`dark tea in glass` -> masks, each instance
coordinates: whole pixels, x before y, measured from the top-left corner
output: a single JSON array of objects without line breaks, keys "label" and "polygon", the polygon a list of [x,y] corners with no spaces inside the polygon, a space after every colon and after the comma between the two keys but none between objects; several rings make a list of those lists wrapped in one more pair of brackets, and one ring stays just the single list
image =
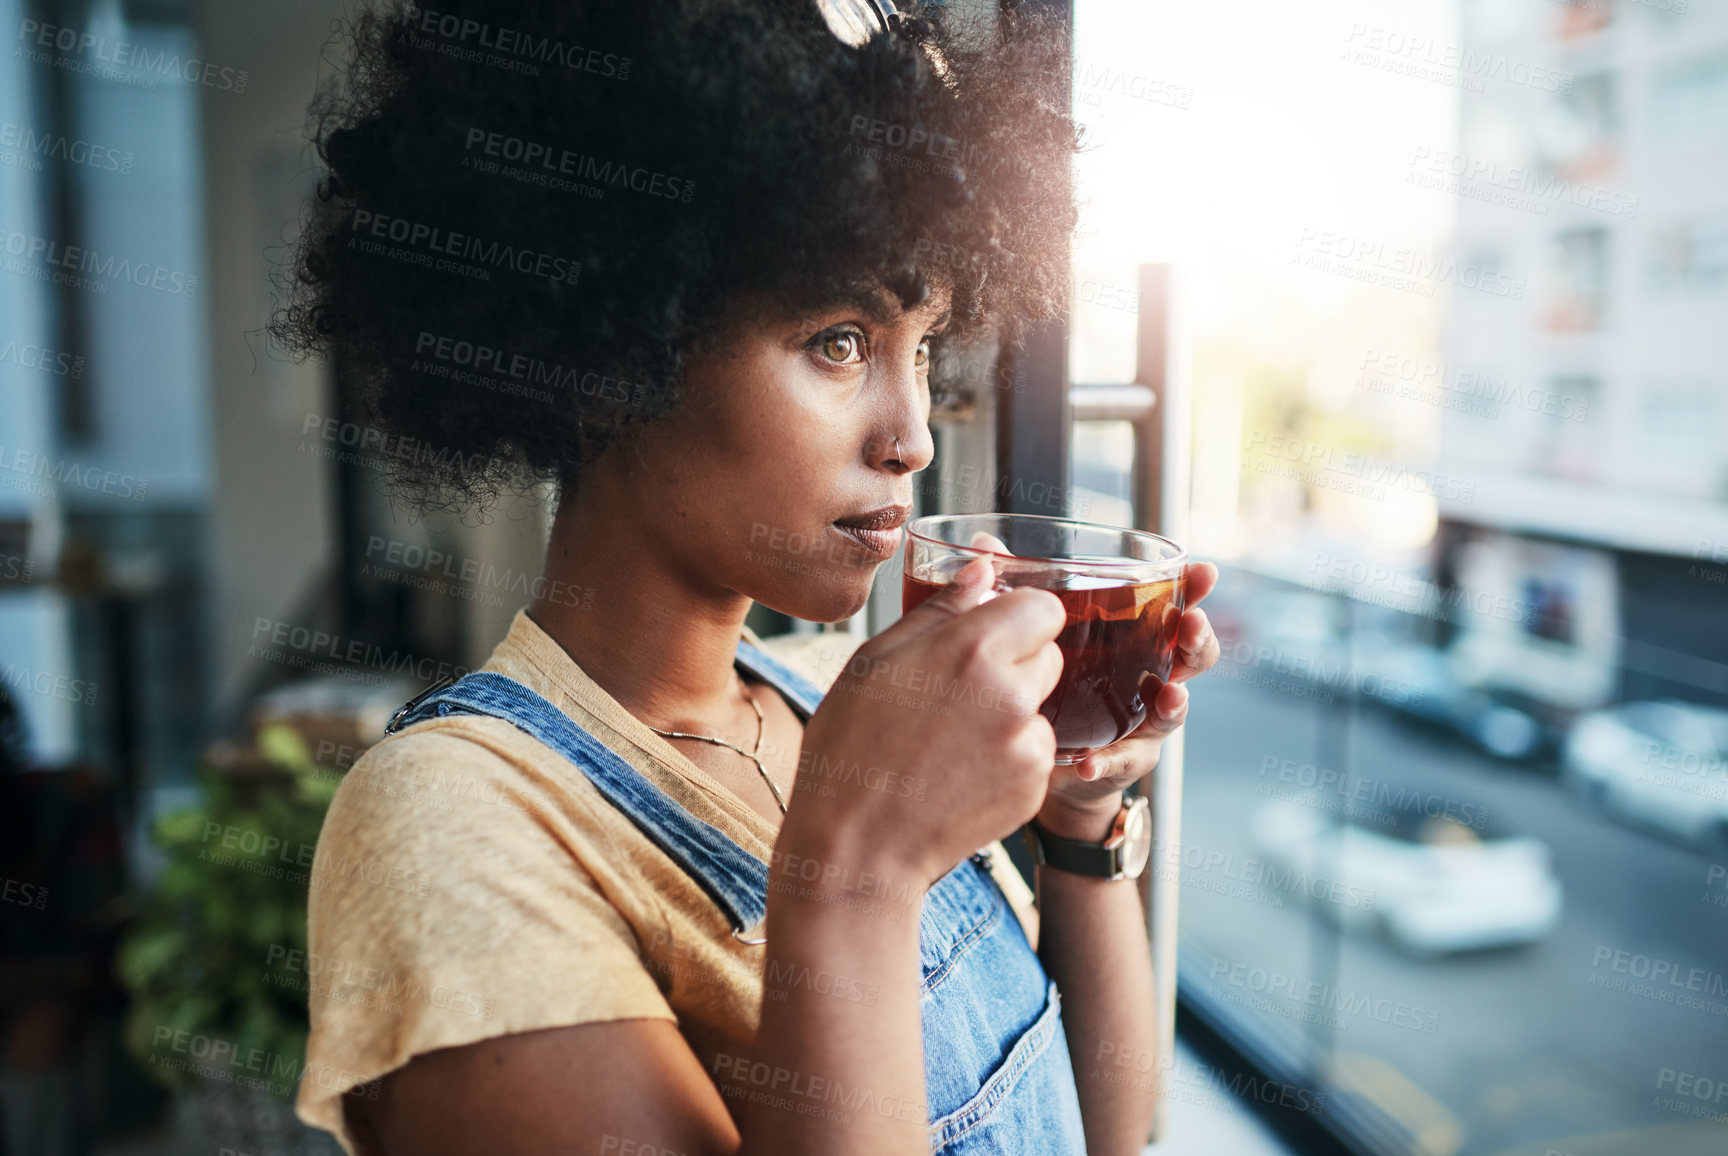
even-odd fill
[{"label": "dark tea in glass", "polygon": [[1072,764],[1124,737],[1144,722],[1150,703],[1169,676],[1183,603],[1182,575],[1187,552],[1165,538],[1124,528],[1030,515],[944,515],[916,520],[909,527],[903,585],[903,614],[921,604],[977,556],[989,556],[997,571],[995,590],[1032,585],[1055,593],[1067,609],[1067,622],[1056,640],[1065,660],[1059,682],[1039,709],[1055,730],[1058,764]]}]

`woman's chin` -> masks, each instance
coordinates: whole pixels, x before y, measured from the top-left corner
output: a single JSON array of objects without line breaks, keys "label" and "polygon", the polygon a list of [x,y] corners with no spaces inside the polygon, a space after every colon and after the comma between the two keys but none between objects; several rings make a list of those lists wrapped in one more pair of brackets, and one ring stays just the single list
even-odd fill
[{"label": "woman's chin", "polygon": [[846,621],[865,608],[869,600],[876,568],[850,571],[847,575],[828,582],[808,582],[797,587],[775,591],[772,595],[754,599],[773,610],[802,620],[819,623],[833,623]]}]

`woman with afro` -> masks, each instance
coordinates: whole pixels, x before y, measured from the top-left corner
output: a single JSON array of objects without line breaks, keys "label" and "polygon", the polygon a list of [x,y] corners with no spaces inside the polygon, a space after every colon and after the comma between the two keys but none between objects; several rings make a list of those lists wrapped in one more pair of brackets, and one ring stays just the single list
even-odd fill
[{"label": "woman with afro", "polygon": [[[1098,843],[1187,711],[1183,681],[1213,665],[1218,649],[1202,611],[1184,615],[1176,671],[1138,732],[1078,765],[1053,769],[1054,731],[1036,709],[1059,678],[1062,604],[1046,590],[995,595],[986,560],[859,649],[826,692],[766,652],[744,622],[753,601],[806,621],[841,622],[865,605],[877,568],[898,549],[916,473],[931,464],[931,368],[1065,308],[1076,127],[1067,108],[1068,46],[1061,23],[1030,9],[803,0],[379,0],[345,27],[345,65],[313,102],[310,131],[325,169],[272,331],[296,353],[329,355],[378,424],[418,452],[394,459],[409,491],[430,504],[483,505],[502,488],[547,479],[558,496],[541,589],[479,672],[420,696],[344,778],[319,839],[302,971],[313,1019],[297,1110],[356,1154],[1138,1153],[1149,1131],[1158,1063],[1151,958],[1135,884],[1039,868],[1037,908],[998,843],[1031,819],[1055,836]],[[1190,606],[1213,586],[1213,568],[1188,571]]]}]

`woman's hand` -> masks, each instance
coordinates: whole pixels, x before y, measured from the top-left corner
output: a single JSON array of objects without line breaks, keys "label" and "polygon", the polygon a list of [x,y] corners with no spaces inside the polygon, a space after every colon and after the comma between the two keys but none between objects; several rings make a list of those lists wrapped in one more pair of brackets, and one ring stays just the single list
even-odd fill
[{"label": "woman's hand", "polygon": [[1191,563],[1185,569],[1185,609],[1179,624],[1170,679],[1152,695],[1146,720],[1128,736],[1073,765],[1055,767],[1039,821],[1055,833],[1063,833],[1079,820],[1104,823],[1105,831],[1119,809],[1120,792],[1151,773],[1159,760],[1163,741],[1185,723],[1189,696],[1184,683],[1210,669],[1220,659],[1221,647],[1204,611],[1196,607],[1217,585],[1218,568],[1210,563]]},{"label": "woman's hand", "polygon": [[856,866],[910,876],[918,894],[969,855],[1022,825],[1036,813],[1046,794],[1055,754],[1055,733],[1037,706],[1053,691],[1063,664],[1055,639],[1067,620],[1060,600],[1049,591],[1025,588],[996,593],[989,563],[980,557],[961,569],[950,584],[857,649],[806,726],[794,796],[776,850],[822,859],[822,868]]},{"label": "woman's hand", "polygon": [[[1179,623],[1170,679],[1152,694],[1147,717],[1132,733],[1074,765],[1055,767],[1038,819],[1052,833],[1088,840],[1105,838],[1120,807],[1120,792],[1151,773],[1161,757],[1162,742],[1185,722],[1189,694],[1182,684],[1213,667],[1222,651],[1205,612],[1197,607],[1215,588],[1220,572],[1211,563],[1191,563],[1184,570],[1184,612]],[[1008,554],[1005,544],[990,534],[976,534],[970,545]]]}]

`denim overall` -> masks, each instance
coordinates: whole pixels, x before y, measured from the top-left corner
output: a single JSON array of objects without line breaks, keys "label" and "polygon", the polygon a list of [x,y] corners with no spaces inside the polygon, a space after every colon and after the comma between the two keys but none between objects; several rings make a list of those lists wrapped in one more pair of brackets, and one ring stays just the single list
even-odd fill
[{"label": "denim overall", "polygon": [[[1054,981],[1048,978],[1004,896],[978,855],[963,862],[926,892],[920,916],[920,1000],[932,1152],[948,1156],[1064,1156],[1085,1153],[1080,1109]],[[768,868],[719,831],[689,814],[620,757],[535,692],[496,672],[478,671],[411,701],[391,722],[390,732],[425,719],[457,713],[501,717],[567,757],[613,803],[710,895],[741,939],[765,916]],[[736,664],[778,688],[806,721],[824,695],[820,688],[743,638],[736,650]]]}]

